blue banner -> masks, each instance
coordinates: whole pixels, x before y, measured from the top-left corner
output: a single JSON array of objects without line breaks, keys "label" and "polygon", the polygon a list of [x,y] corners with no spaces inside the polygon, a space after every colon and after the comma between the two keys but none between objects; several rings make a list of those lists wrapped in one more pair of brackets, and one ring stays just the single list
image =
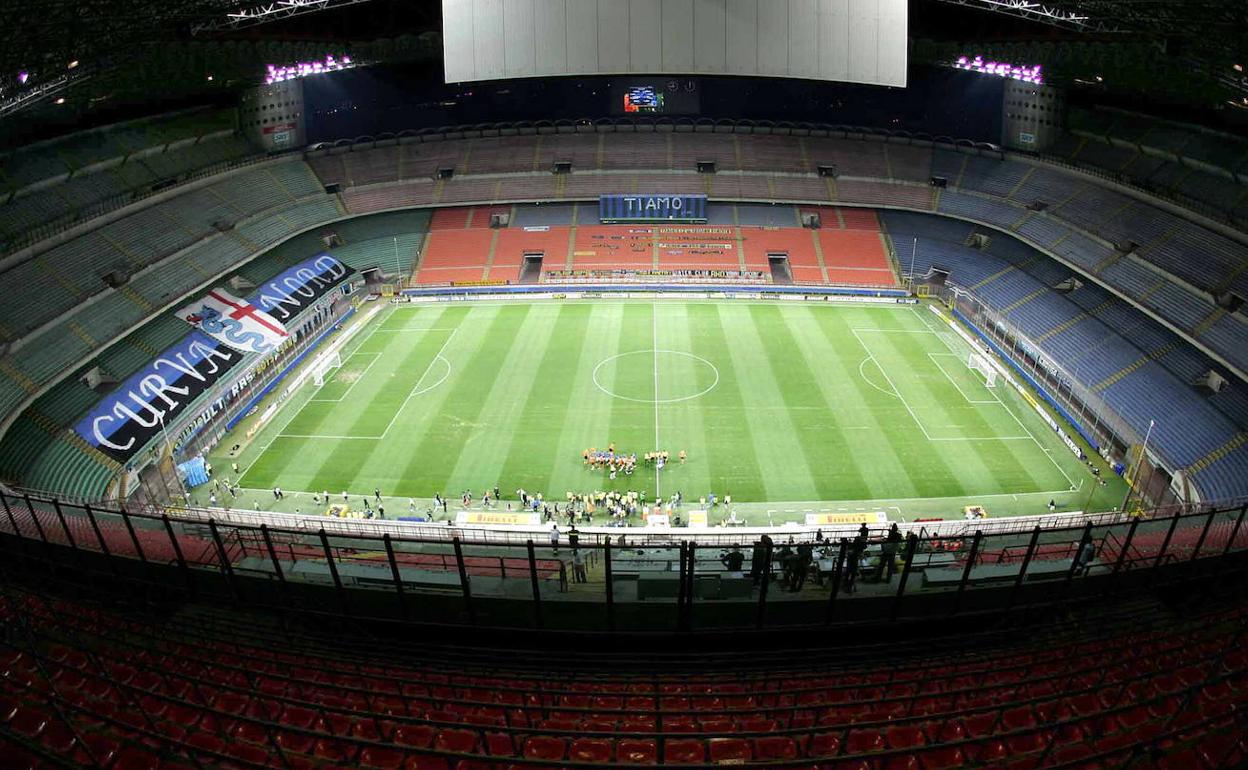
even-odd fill
[{"label": "blue banner", "polygon": [[707,195],[674,195],[652,194],[620,195],[600,195],[600,222],[605,223],[661,222],[705,223],[707,218],[706,211]]},{"label": "blue banner", "polygon": [[327,253],[322,253],[290,268],[261,285],[248,299],[253,304],[283,322],[297,315],[354,273],[354,269]]},{"label": "blue banner", "polygon": [[196,330],[165,351],[141,370],[130,377],[104,399],[75,427],[75,431],[90,444],[119,462],[125,463],[199,396],[213,386],[228,372],[242,362],[244,354]]},{"label": "blue banner", "polygon": [[[199,331],[194,331],[178,343],[170,347],[99,402],[93,410],[75,426],[76,433],[94,447],[120,463],[126,463],[167,426],[171,427],[183,410],[243,362],[245,354]],[[331,255],[324,253],[293,266],[259,287],[247,300],[282,321],[294,318],[356,272]]]}]

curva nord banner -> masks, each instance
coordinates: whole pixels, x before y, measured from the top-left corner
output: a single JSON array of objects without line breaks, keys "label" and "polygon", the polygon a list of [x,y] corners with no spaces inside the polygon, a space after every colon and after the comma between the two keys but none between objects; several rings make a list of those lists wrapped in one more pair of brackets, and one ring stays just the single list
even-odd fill
[{"label": "curva nord banner", "polygon": [[243,361],[244,354],[196,330],[163,353],[125,381],[102,401],[75,427],[76,432],[89,443],[118,462],[125,463],[200,395]]},{"label": "curva nord banner", "polygon": [[[78,435],[112,459],[125,464],[167,426],[171,427],[178,416],[200,396],[257,351],[254,346],[240,344],[236,349],[231,341],[197,330],[163,352],[98,403],[94,409],[74,427]],[[213,292],[234,303],[233,312],[254,318],[258,314],[273,321],[272,326],[285,332],[284,325],[354,274],[354,270],[329,254],[321,254],[293,266],[262,285],[244,302],[219,290]],[[204,307],[203,301],[182,309]]]}]

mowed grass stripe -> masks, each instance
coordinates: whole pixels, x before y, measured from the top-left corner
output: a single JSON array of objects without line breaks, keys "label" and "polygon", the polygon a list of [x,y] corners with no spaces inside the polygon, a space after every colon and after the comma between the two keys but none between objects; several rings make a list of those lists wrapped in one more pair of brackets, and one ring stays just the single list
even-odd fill
[{"label": "mowed grass stripe", "polygon": [[[617,347],[619,357],[604,365],[599,371],[599,381],[614,394],[638,400],[616,397],[609,400],[610,419],[607,433],[589,445],[604,451],[612,441],[618,452],[637,453],[640,459],[646,452],[658,449],[655,445],[655,411],[654,342],[655,310],[653,304],[623,304]],[[611,483],[606,473],[600,481],[602,489],[622,491],[645,487],[654,490],[654,471],[643,467],[639,464],[639,470],[631,477],[622,477]]]},{"label": "mowed grass stripe", "polygon": [[[661,405],[659,414],[664,447],[672,453],[672,461],[662,472],[664,494],[668,496],[674,491],[681,491],[687,496],[699,497],[712,489],[722,496],[732,490],[714,484],[711,480],[709,458],[712,452],[711,443],[719,441],[705,427],[703,402],[711,393],[683,401]],[[681,398],[701,392],[715,383],[715,369],[688,356],[667,355],[659,387],[664,398]],[[691,334],[690,304],[658,304],[658,336],[664,349],[686,352],[697,355]],[[682,466],[677,458],[681,449],[687,452],[689,460]],[[646,489],[652,497],[654,490]]]},{"label": "mowed grass stripe", "polygon": [[[701,419],[705,432],[705,458],[694,461],[705,462],[709,488],[733,495],[737,499],[759,500],[766,499],[762,470],[750,427],[745,418],[747,402],[733,364],[729,342],[717,304],[694,304],[688,306],[689,336],[693,352],[716,365],[720,373],[719,383],[711,392],[693,402],[701,412]],[[680,490],[691,496],[692,490]]]},{"label": "mowed grass stripe", "polygon": [[570,464],[580,468],[580,452],[574,451],[560,452],[562,427],[579,422],[581,412],[572,410],[575,378],[582,374],[582,355],[589,335],[592,305],[567,305],[557,306],[545,348],[526,396],[515,395],[517,404],[523,402],[518,418],[511,431],[510,444],[499,475],[511,487],[502,491],[509,496],[518,488],[541,490],[549,496],[561,499],[568,488],[559,489],[551,486],[557,467]]},{"label": "mowed grass stripe", "polygon": [[[447,342],[454,331],[429,331],[412,334],[420,338],[415,344],[396,340],[388,344],[375,371],[377,382],[370,388],[340,405],[339,412],[344,419],[355,418],[339,435],[378,438],[372,441],[328,438],[307,439],[298,457],[287,460],[310,466],[316,463],[316,469],[310,478],[320,480],[320,486],[328,490],[341,489],[366,494],[373,490],[361,480],[371,481],[378,487],[384,479],[380,461],[401,438],[381,438],[391,423],[401,424],[400,410],[425,373],[434,366],[437,353]],[[445,317],[451,324],[466,315],[467,309],[455,308],[447,311]],[[389,356],[388,351],[397,348],[406,354]],[[316,491],[302,483],[299,488]]]},{"label": "mowed grass stripe", "polygon": [[499,374],[488,385],[488,393],[477,416],[468,427],[467,439],[446,485],[448,490],[471,489],[475,498],[481,498],[484,488],[502,484],[501,473],[515,436],[520,428],[529,399],[560,315],[558,306],[538,305],[533,307],[521,322],[513,343],[497,363]]},{"label": "mowed grass stripe", "polygon": [[[317,491],[315,485],[339,486],[349,484],[374,448],[363,437],[380,436],[384,428],[381,419],[388,423],[411,388],[444,342],[449,332],[430,332],[402,336],[411,338],[386,342],[366,381],[358,383],[348,399],[339,403],[309,402],[284,428],[281,434],[273,440],[246,473],[247,486],[266,488],[280,484],[287,488]],[[294,436],[319,434],[361,437],[354,439],[316,439]],[[395,377],[395,370],[404,367],[419,368],[418,372],[405,377]],[[455,309],[456,315],[462,315],[463,310]]]},{"label": "mowed grass stripe", "polygon": [[[599,303],[590,306],[587,327],[584,337],[579,342],[580,351],[574,367],[558,374],[570,381],[567,402],[555,405],[556,413],[561,407],[564,412],[554,445],[549,484],[549,494],[555,496],[591,491],[603,487],[606,473],[584,469],[580,454],[589,447],[605,447],[611,424],[613,398],[600,390],[593,380],[593,371],[599,363],[618,353],[624,319],[624,305],[615,303]],[[603,365],[602,376],[608,376],[608,367]]]},{"label": "mowed grass stripe", "polygon": [[[1025,407],[1003,380],[999,380],[996,388],[988,389],[979,374],[970,372],[965,363],[972,351],[970,347],[959,341],[950,346],[942,342],[941,346],[928,352],[951,352],[942,362],[952,363],[957,371],[967,373],[974,383],[968,391],[976,399],[995,399],[996,404],[967,404],[965,397],[954,388],[946,375],[938,370],[930,372],[931,381],[946,383],[952,390],[948,398],[955,403],[963,404],[968,413],[982,419],[999,436],[1026,436],[1028,439],[986,442],[969,442],[990,470],[999,488],[1015,491],[1052,491],[1068,488],[1069,482],[1050,454],[1051,450],[1066,451],[1064,445],[1059,445],[1055,436],[1041,425],[1036,414]],[[922,328],[930,328],[916,312],[909,316]]]},{"label": "mowed grass stripe", "polygon": [[866,415],[878,422],[880,431],[875,440],[881,441],[889,447],[897,461],[893,465],[900,471],[892,483],[897,492],[887,497],[940,497],[966,494],[964,488],[948,462],[932,443],[927,441],[900,400],[894,394],[883,392],[865,378],[876,376],[886,390],[887,385],[872,361],[864,361],[871,353],[850,330],[859,327],[878,328],[879,322],[893,323],[895,316],[892,312],[853,308],[818,314],[819,326],[826,342],[834,348],[850,369],[846,374],[846,382],[852,383]]},{"label": "mowed grass stripe", "polygon": [[[479,424],[479,417],[496,379],[507,376],[501,365],[514,343],[524,320],[532,310],[533,305],[511,305],[498,308],[473,308],[478,311],[495,310],[494,318],[486,325],[474,324],[466,336],[478,345],[467,361],[462,363],[461,374],[455,378],[454,387],[445,394],[445,398],[433,421],[428,424],[413,449],[409,438],[406,463],[399,479],[400,487],[428,495],[435,492],[456,495],[461,490],[448,486],[455,467],[468,439]],[[459,348],[457,357],[453,361],[460,367],[464,348]]]},{"label": "mowed grass stripe", "polygon": [[[863,491],[856,495],[849,488],[829,499],[859,499],[882,498],[892,495],[913,496],[915,492],[900,458],[884,437],[887,427],[868,405],[860,389],[864,383],[856,369],[862,357],[858,350],[845,359],[845,351],[833,345],[823,331],[820,319],[835,320],[825,308],[802,306],[782,306],[782,314],[789,329],[796,352],[816,374],[816,382],[843,435],[846,454],[830,457],[828,463],[853,462]],[[850,336],[846,328],[837,338]]]},{"label": "mowed grass stripe", "polygon": [[[338,403],[312,402],[293,419],[283,432],[289,435],[312,435],[380,437],[403,401],[430,364],[451,331],[429,331],[394,334],[371,335],[360,347],[377,354],[377,359],[363,379],[355,384],[347,401]],[[455,308],[439,313],[439,318],[447,318],[446,314],[455,313],[448,320],[454,321],[454,316],[462,316],[463,309]]]},{"label": "mowed grass stripe", "polygon": [[[912,408],[916,403],[921,406],[915,410],[933,435],[943,438],[963,438],[968,440],[932,442],[956,462],[957,471],[971,494],[988,494],[1016,488],[1021,482],[1023,491],[1039,491],[1027,471],[1013,456],[1006,445],[1012,442],[993,440],[993,436],[1022,434],[1017,425],[992,425],[981,409],[967,403],[938,370],[939,381],[930,375],[933,364],[927,373],[922,372],[922,362],[932,341],[930,334],[871,334],[871,349],[881,355],[880,364],[891,361],[899,370],[903,362],[911,362],[900,378],[892,377],[897,387],[902,389]],[[999,412],[1002,407],[994,404],[986,408]],[[1012,431],[1004,434],[1001,427]]]},{"label": "mowed grass stripe", "polygon": [[751,315],[762,337],[766,340],[763,347],[774,371],[778,371],[782,406],[793,418],[796,437],[801,446],[814,481],[817,494],[813,499],[858,498],[867,495],[867,486],[857,466],[857,456],[839,422],[834,404],[828,401],[820,385],[816,369],[824,373],[823,379],[838,376],[842,367],[836,366],[839,361],[826,361],[812,369],[812,362],[805,359],[779,305],[755,305],[750,308]]},{"label": "mowed grass stripe", "polygon": [[728,346],[733,367],[736,371],[745,405],[749,407],[766,407],[745,409],[745,419],[755,446],[767,499],[778,500],[790,499],[803,500],[819,499],[810,461],[797,437],[798,431],[793,415],[782,409],[773,408],[783,403],[782,386],[779,380],[784,374],[774,370],[765,349],[768,342],[762,339],[750,306],[723,305],[718,307],[725,331],[734,343]]}]

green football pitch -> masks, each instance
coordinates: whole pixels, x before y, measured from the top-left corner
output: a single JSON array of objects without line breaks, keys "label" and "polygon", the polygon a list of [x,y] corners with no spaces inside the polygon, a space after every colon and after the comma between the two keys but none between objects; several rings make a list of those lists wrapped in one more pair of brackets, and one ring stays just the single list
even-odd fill
[{"label": "green football pitch", "polygon": [[[688,502],[710,494],[731,495],[740,513],[753,522],[799,520],[804,511],[887,510],[892,518],[961,515],[963,505],[982,504],[991,515],[1044,512],[1052,499],[1064,510],[1106,509],[1118,503],[1125,489],[1115,476],[1103,486],[1004,380],[988,388],[983,375],[967,366],[971,347],[928,307],[731,301],[602,301],[416,304],[388,306],[354,335],[321,387],[309,381],[232,457],[224,449],[238,443],[250,423],[243,422],[212,459],[220,469],[239,462],[244,492],[234,505],[312,512],[311,493],[349,491],[354,509],[378,487],[399,514],[417,497],[422,512],[435,492],[457,499],[499,486],[507,499],[520,487],[554,501],[596,490],[645,491],[650,499],[680,491]],[[582,452],[614,444],[618,452],[669,451],[673,460],[661,471],[643,465],[615,480],[584,465]],[[269,490],[282,486],[287,500],[276,502]]]}]

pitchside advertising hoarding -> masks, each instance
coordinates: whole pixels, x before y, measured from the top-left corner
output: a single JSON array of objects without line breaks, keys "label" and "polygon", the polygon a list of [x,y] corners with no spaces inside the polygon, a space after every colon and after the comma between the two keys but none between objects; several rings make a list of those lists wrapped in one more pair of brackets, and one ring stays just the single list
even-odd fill
[{"label": "pitchside advertising hoarding", "polygon": [[199,397],[233,371],[238,371],[248,356],[265,355],[286,339],[285,324],[352,276],[356,271],[331,255],[322,254],[295,265],[263,284],[244,301],[219,288],[211,291],[202,299],[180,309],[177,315],[195,327],[195,331],[159,355],[96,405],[75,427],[76,434],[108,456],[124,465]]},{"label": "pitchside advertising hoarding", "polygon": [[638,194],[634,195],[612,194],[599,196],[600,220],[603,224],[618,223],[660,223],[664,222],[703,223],[707,221],[706,209],[708,196],[700,195]]}]

